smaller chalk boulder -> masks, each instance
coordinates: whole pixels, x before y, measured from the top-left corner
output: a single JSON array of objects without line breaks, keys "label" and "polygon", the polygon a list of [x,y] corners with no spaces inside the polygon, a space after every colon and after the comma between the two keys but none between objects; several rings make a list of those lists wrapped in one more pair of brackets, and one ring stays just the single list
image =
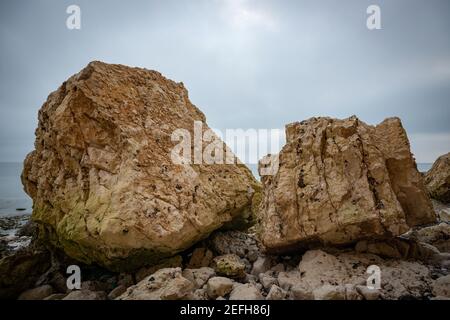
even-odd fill
[{"label": "smaller chalk boulder", "polygon": [[429,193],[432,198],[436,199],[445,203],[450,203],[450,152],[446,154],[439,157],[435,162],[432,167],[425,175],[425,183]]}]

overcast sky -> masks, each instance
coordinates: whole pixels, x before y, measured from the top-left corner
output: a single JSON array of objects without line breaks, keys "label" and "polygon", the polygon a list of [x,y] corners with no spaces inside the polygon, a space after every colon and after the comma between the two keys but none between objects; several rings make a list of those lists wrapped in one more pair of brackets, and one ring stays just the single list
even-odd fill
[{"label": "overcast sky", "polygon": [[[115,1],[1,0],[0,8],[0,161],[21,161],[33,147],[38,110],[51,92],[70,76],[94,59],[157,70],[175,81],[182,81],[189,90],[191,101],[205,113],[210,126],[216,128],[283,128],[285,124],[315,116],[347,117],[354,114],[364,121],[375,124],[390,116],[400,116],[408,133],[417,162],[433,162],[437,156],[450,151],[450,0],[370,0],[299,1],[237,0]],[[81,7],[81,30],[67,30],[66,25],[66,7],[75,3]],[[368,30],[366,26],[366,9],[371,3],[381,6],[381,30]]]}]

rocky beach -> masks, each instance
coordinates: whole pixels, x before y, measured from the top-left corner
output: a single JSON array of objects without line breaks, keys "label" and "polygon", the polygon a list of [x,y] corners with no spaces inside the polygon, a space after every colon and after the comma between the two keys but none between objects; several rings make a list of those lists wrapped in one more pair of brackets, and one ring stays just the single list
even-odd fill
[{"label": "rocky beach", "polygon": [[[33,200],[33,213],[0,218],[0,298],[28,300],[424,300],[450,300],[450,154],[442,155],[426,173],[419,172],[400,118],[389,118],[376,125],[367,124],[356,116],[343,119],[316,117],[286,125],[286,143],[279,153],[262,158],[259,165],[260,181],[230,151],[223,141],[209,129],[205,115],[190,102],[186,88],[155,71],[93,61],[51,93],[39,112],[34,149],[25,159],[21,178],[25,191]],[[208,142],[199,148],[184,143],[198,136],[195,125],[201,124],[200,136]],[[80,269],[80,284],[68,287],[72,273],[67,270],[74,266]],[[220,160],[219,154],[227,154],[227,161]]]}]

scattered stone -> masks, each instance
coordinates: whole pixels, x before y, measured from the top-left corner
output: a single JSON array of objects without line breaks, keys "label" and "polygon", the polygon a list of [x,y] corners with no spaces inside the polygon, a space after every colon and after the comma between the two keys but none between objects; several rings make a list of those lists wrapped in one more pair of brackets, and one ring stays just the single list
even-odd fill
[{"label": "scattered stone", "polygon": [[207,293],[210,298],[214,299],[218,297],[223,297],[230,293],[232,291],[234,283],[231,279],[223,277],[214,277],[210,279],[209,278],[207,285]]},{"label": "scattered stone", "polygon": [[298,268],[301,275],[302,281],[306,286],[313,289],[321,287],[324,284],[341,284],[350,283],[346,281],[348,274],[346,267],[341,263],[337,257],[320,250],[311,250],[306,252],[303,256]]},{"label": "scattered stone", "polygon": [[112,291],[112,289],[108,283],[95,280],[88,280],[90,281],[85,281],[81,282],[81,290],[91,291],[95,292],[96,291],[110,291],[110,288]]},{"label": "scattered stone", "polygon": [[358,241],[355,246],[355,251],[359,253],[363,253],[367,252],[368,248],[368,241],[366,240],[360,240],[362,241]]},{"label": "scattered stone", "polygon": [[53,292],[53,288],[49,285],[44,285],[39,287],[31,289],[30,289],[24,292],[19,296],[18,300],[42,300],[47,297],[51,295]]},{"label": "scattered stone", "polygon": [[202,287],[206,284],[209,279],[215,275],[215,273],[214,269],[207,267],[201,267],[203,268],[195,269],[187,269],[183,270],[182,275],[193,283],[196,289],[198,289]]},{"label": "scattered stone", "polygon": [[258,281],[258,277],[254,276],[255,275],[249,274],[247,272],[245,279],[241,282],[246,283],[256,283]]},{"label": "scattered stone", "polygon": [[219,275],[236,279],[245,278],[246,274],[245,270],[246,266],[244,262],[235,254],[227,254],[215,258],[213,261],[214,268],[217,274]]},{"label": "scattered stone", "polygon": [[181,256],[179,255],[172,257],[164,260],[155,265],[150,266],[141,268],[135,275],[137,283],[138,282],[139,282],[150,275],[161,269],[168,268],[181,268],[183,260]]},{"label": "scattered stone", "polygon": [[439,296],[431,298],[431,300],[450,300],[450,298],[446,297]]},{"label": "scattered stone", "polygon": [[31,220],[28,220],[16,233],[17,236],[21,237],[25,236],[26,237],[30,237],[32,238],[37,237],[38,231],[38,224]]},{"label": "scattered stone", "polygon": [[187,266],[187,268],[194,269],[200,268],[203,267],[208,267],[211,263],[213,258],[213,254],[211,250],[207,249],[208,248],[200,247],[202,248],[198,248],[194,249],[194,250]]},{"label": "scattered stone", "polygon": [[270,271],[267,271],[269,272],[259,274],[259,280],[264,289],[268,291],[273,285],[278,284],[277,278],[275,278],[274,273]]},{"label": "scattered stone", "polygon": [[285,266],[281,263],[276,264],[273,268],[272,266],[271,271],[278,272],[284,272],[285,270]]},{"label": "scattered stone", "polygon": [[433,285],[432,286],[432,291],[435,296],[450,298],[450,275],[446,275],[448,276],[441,277],[434,281]]},{"label": "scattered stone", "polygon": [[205,288],[201,288],[193,291],[192,293],[188,294],[187,299],[190,300],[208,300],[208,296],[207,291]]},{"label": "scattered stone", "polygon": [[278,286],[276,285],[272,285],[266,297],[266,300],[284,300],[287,296],[287,292]]},{"label": "scattered stone", "polygon": [[118,277],[118,279],[117,283],[119,286],[122,285],[127,288],[135,284],[133,278],[134,277],[130,274],[124,273],[120,273]]},{"label": "scattered stone", "polygon": [[380,295],[380,290],[376,289],[371,289],[366,286],[362,285],[357,285],[356,288],[357,292],[363,296],[365,300],[375,300],[379,299]]},{"label": "scattered stone", "polygon": [[125,285],[119,285],[111,291],[108,295],[107,297],[109,300],[113,300],[120,296],[124,293],[126,292],[127,288]]},{"label": "scattered stone", "polygon": [[291,271],[287,272],[280,272],[278,275],[278,282],[279,286],[285,290],[290,291],[291,287],[298,283],[301,279],[300,272],[298,271]]},{"label": "scattered stone", "polygon": [[351,285],[355,286],[365,284],[368,276],[367,271],[369,266],[374,265],[378,266],[382,272],[381,281],[381,293],[385,299],[398,299],[403,296],[422,297],[432,289],[430,287],[432,282],[430,270],[420,262],[391,259],[385,260],[373,254],[348,252],[337,253],[333,255],[320,250],[310,250],[304,254],[299,266],[299,274],[296,278],[294,272],[288,280],[285,280],[285,273],[280,273],[278,280],[281,287],[287,283],[294,284],[299,282],[314,290],[318,289],[325,285],[335,286],[339,286],[343,287],[345,293],[345,285]]},{"label": "scattered stone", "polygon": [[435,162],[432,167],[425,175],[425,183],[429,193],[432,198],[436,199],[445,203],[450,203],[450,153],[440,156]]},{"label": "scattered stone", "polygon": [[42,300],[61,300],[67,296],[67,294],[63,293],[54,293],[47,297]]},{"label": "scattered stone", "polygon": [[450,208],[444,208],[446,209],[441,209],[438,214],[441,221],[445,222],[450,223]]},{"label": "scattered stone", "polygon": [[11,248],[9,248],[8,243],[8,242],[1,238],[0,239],[0,259],[4,257],[10,255],[11,251]]},{"label": "scattered stone", "polygon": [[402,258],[402,255],[396,246],[391,244],[392,243],[384,242],[377,242],[373,243],[369,243],[367,248],[367,252],[370,253],[378,255],[383,257],[394,258],[398,258],[398,259]]},{"label": "scattered stone", "polygon": [[186,298],[194,289],[194,286],[192,282],[182,276],[181,268],[164,268],[166,269],[161,269],[146,278],[137,284],[127,289],[125,293],[117,298],[121,300],[178,300]]},{"label": "scattered stone", "polygon": [[[261,222],[261,239],[268,252],[277,254],[320,243],[336,245],[350,244],[369,237],[389,238],[403,234],[413,226],[436,222],[436,216],[411,152],[407,136],[398,118],[390,118],[375,126],[367,125],[354,116],[343,120],[324,118],[314,118],[298,123],[289,124],[286,128],[286,143],[279,155],[279,168],[275,175],[262,176],[263,190],[260,214]],[[260,170],[264,169],[269,159],[265,158],[260,163]]]},{"label": "scattered stone", "polygon": [[220,255],[231,254],[235,254],[241,258],[246,259],[251,262],[256,261],[261,254],[261,249],[260,249],[258,241],[254,235],[247,234],[243,232],[237,231],[229,231],[225,232],[218,232],[214,235],[210,241],[212,248]]},{"label": "scattered stone", "polygon": [[382,241],[361,241],[356,244],[355,249],[356,252],[361,252],[374,254],[384,258],[407,259],[415,259],[424,261],[428,261],[436,255],[440,255],[440,251],[435,247],[430,244],[418,241],[416,239],[406,238],[393,238],[393,239]]},{"label": "scattered stone", "polygon": [[261,293],[255,285],[251,284],[237,284],[233,289],[230,295],[229,300],[263,300],[264,298]]},{"label": "scattered stone", "polygon": [[50,268],[50,255],[48,251],[40,247],[30,246],[30,247],[22,249],[12,255],[6,256],[0,260],[0,299],[15,299],[23,291],[33,287],[38,278]]},{"label": "scattered stone", "polygon": [[310,288],[306,285],[305,284],[298,281],[291,287],[290,291],[292,295],[295,300],[314,300],[314,295]]},{"label": "scattered stone", "polygon": [[439,224],[427,227],[417,230],[413,231],[409,236],[410,238],[417,239],[418,241],[430,244],[437,248],[441,252],[446,252],[450,253],[450,224],[444,223]]},{"label": "scattered stone", "polygon": [[362,300],[363,297],[361,296],[357,290],[355,285],[351,284],[345,284],[345,299],[348,300]]},{"label": "scattered stone", "polygon": [[106,300],[107,296],[106,296],[105,292],[100,291],[80,290],[75,290],[66,295],[62,300]]},{"label": "scattered stone", "polygon": [[48,282],[55,290],[55,291],[60,292],[62,293],[67,291],[68,290],[67,285],[67,281],[66,277],[59,272],[54,272],[49,279]]},{"label": "scattered stone", "polygon": [[[18,231],[25,226],[28,222],[30,218],[30,215],[19,215],[17,216],[4,216],[0,217],[0,235],[2,235],[8,233],[8,231],[15,231],[10,233],[15,233],[16,229]],[[18,234],[18,236],[24,236],[19,234]]]},{"label": "scattered stone", "polygon": [[263,273],[270,269],[271,265],[271,260],[270,258],[265,256],[260,256],[253,264],[251,274],[255,276],[259,276],[259,274]]},{"label": "scattered stone", "polygon": [[344,286],[334,285],[325,285],[323,286],[318,288],[313,291],[313,295],[315,300],[345,300],[346,296],[346,291]]}]

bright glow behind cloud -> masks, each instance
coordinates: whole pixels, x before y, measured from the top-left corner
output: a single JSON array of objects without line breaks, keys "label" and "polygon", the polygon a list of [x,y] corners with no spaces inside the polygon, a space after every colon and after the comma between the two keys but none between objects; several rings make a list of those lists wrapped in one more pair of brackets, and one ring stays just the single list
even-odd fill
[{"label": "bright glow behind cloud", "polygon": [[270,13],[259,6],[257,1],[251,0],[223,0],[219,2],[221,2],[223,6],[223,16],[230,24],[233,28],[241,30],[250,28],[255,27],[261,27],[265,28],[269,30],[274,30],[276,27],[276,23],[274,17]]}]

